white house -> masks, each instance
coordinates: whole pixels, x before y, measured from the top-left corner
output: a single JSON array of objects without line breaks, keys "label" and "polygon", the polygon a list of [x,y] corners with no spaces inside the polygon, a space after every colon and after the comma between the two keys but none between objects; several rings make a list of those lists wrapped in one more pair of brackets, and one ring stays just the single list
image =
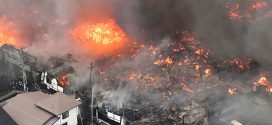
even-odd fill
[{"label": "white house", "polygon": [[52,95],[48,95],[42,92],[38,91],[37,92],[33,92],[20,94],[10,99],[7,103],[3,108],[10,116],[16,122],[21,125],[77,125],[77,116],[79,115],[79,111],[78,106],[82,103],[71,97],[60,92],[56,93]]},{"label": "white house", "polygon": [[48,82],[50,81],[47,81],[47,75],[48,75],[47,71],[43,72],[42,72],[41,76],[41,80],[42,82],[41,83],[47,86],[47,89],[52,89],[58,92],[59,90],[59,92],[63,92],[64,90],[64,88],[58,84],[58,80],[57,82],[56,78],[49,79],[52,81]]}]

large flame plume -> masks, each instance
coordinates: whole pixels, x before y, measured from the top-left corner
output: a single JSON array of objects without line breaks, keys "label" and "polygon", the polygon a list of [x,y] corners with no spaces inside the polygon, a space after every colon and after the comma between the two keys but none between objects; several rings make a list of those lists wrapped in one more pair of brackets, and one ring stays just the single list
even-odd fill
[{"label": "large flame plume", "polygon": [[82,44],[93,52],[97,54],[101,54],[105,55],[114,53],[115,52],[122,47],[122,46],[126,40],[126,35],[124,32],[117,24],[114,19],[110,19],[108,20],[100,21],[95,23],[89,22],[83,24],[72,30],[71,35],[75,40],[82,42]]},{"label": "large flame plume", "polygon": [[0,20],[0,45],[6,44],[17,45],[18,41],[19,41],[18,37],[18,33],[14,30],[14,27],[12,22],[7,21],[7,19],[4,15],[4,17],[1,17]]}]

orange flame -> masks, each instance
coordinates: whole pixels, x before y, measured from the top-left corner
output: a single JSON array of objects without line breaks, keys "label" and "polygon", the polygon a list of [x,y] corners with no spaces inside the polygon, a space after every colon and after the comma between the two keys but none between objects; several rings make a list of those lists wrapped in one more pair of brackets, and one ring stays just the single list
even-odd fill
[{"label": "orange flame", "polygon": [[71,31],[71,34],[72,38],[83,43],[85,43],[84,46],[89,48],[94,51],[101,54],[111,53],[119,49],[120,49],[120,47],[126,39],[126,36],[122,29],[121,29],[113,19],[111,19],[109,20],[103,21],[94,23],[90,22],[83,24]]},{"label": "orange flame", "polygon": [[261,77],[255,82],[254,83],[254,84],[258,84],[263,86],[267,86],[269,82],[267,78],[263,76]]},{"label": "orange flame", "polygon": [[200,69],[201,65],[197,64],[195,64],[195,70],[198,71]]},{"label": "orange flame", "polygon": [[263,1],[264,2],[260,2],[252,3],[251,6],[252,9],[260,9],[268,5],[267,4],[267,3]]},{"label": "orange flame", "polygon": [[165,61],[166,63],[166,65],[172,65],[174,62],[172,58],[168,57],[167,57]]},{"label": "orange flame", "polygon": [[205,70],[205,76],[208,77],[212,75],[212,70],[209,68]]},{"label": "orange flame", "polygon": [[267,92],[272,93],[272,85],[271,85],[267,87],[266,90]]},{"label": "orange flame", "polygon": [[164,63],[164,60],[162,59],[158,59],[160,60],[157,60],[153,63],[156,65],[160,65]]},{"label": "orange flame", "polygon": [[15,42],[18,42],[17,35],[18,37],[16,30],[15,32],[14,27],[12,23],[7,21],[6,17],[2,17],[1,19],[0,17],[0,46],[4,44],[10,44],[14,45],[18,44]]},{"label": "orange flame", "polygon": [[155,61],[154,64],[157,65],[163,65],[164,64],[168,66],[172,65],[174,62],[174,60],[170,57],[165,58],[167,59],[160,59]]},{"label": "orange flame", "polygon": [[250,69],[251,63],[251,59],[243,58],[245,59],[241,58],[235,58],[231,60],[230,59],[230,64],[235,67],[241,70],[243,70]]},{"label": "orange flame", "polygon": [[131,72],[129,76],[129,80],[134,80],[136,77],[137,76],[136,73],[132,72]]},{"label": "orange flame", "polygon": [[236,94],[237,89],[233,87],[229,87],[231,88],[228,88],[228,91],[230,95],[232,95]]},{"label": "orange flame", "polygon": [[59,78],[59,82],[60,86],[64,87],[69,85],[69,80],[68,75],[64,75]]}]

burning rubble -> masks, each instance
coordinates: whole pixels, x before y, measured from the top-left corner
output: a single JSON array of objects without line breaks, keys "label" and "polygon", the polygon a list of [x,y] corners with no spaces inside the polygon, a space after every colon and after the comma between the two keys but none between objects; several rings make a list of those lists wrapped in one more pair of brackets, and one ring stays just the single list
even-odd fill
[{"label": "burning rubble", "polygon": [[[209,114],[214,110],[209,106],[227,98],[235,98],[239,96],[249,95],[250,92],[246,90],[248,86],[252,87],[253,93],[257,93],[261,88],[268,94],[272,93],[272,86],[269,75],[259,73],[266,69],[258,57],[252,55],[251,51],[243,48],[255,46],[255,43],[243,45],[243,42],[234,44],[240,54],[221,52],[225,50],[232,51],[232,37],[237,41],[247,40],[241,32],[247,31],[247,26],[269,18],[271,14],[271,1],[235,1],[227,0],[223,2],[213,2],[213,5],[224,5],[223,11],[218,11],[224,20],[224,25],[207,21],[206,17],[201,20],[199,14],[191,10],[200,6],[201,15],[207,14],[210,10],[202,13],[201,9],[205,10],[204,3],[196,4],[192,2],[182,2],[183,9],[176,8],[180,13],[173,9],[178,1],[161,5],[158,1],[159,6],[166,6],[165,10],[171,10],[171,18],[165,13],[145,11],[143,17],[139,14],[129,21],[123,19],[123,14],[131,11],[109,12],[114,14],[99,18],[83,12],[83,16],[93,16],[84,18],[75,15],[75,19],[60,12],[61,18],[50,17],[47,21],[38,18],[30,29],[26,31],[31,33],[19,39],[17,33],[13,31],[12,23],[6,23],[6,19],[0,19],[0,33],[1,59],[15,66],[19,73],[20,80],[25,81],[25,77],[32,79],[34,90],[47,89],[64,92],[68,87],[85,101],[88,108],[82,111],[94,113],[88,109],[96,107],[101,109],[101,105],[108,103],[117,106],[118,113],[134,124],[194,124],[201,123],[205,124]],[[17,44],[21,39],[28,41],[37,39],[42,41],[31,42],[29,51],[40,52],[36,57],[31,55],[23,48],[16,48]],[[28,17],[45,17],[41,11],[34,9]],[[153,6],[157,1],[145,2],[141,1],[139,8],[148,8],[149,3],[155,11]],[[120,1],[120,8],[126,8],[127,1]],[[90,76],[88,76],[88,65],[91,61]],[[153,20],[152,16],[157,17],[159,25]],[[180,16],[175,17],[176,12],[179,15],[186,15],[179,20]],[[205,25],[213,27],[216,29],[201,27]],[[218,33],[218,24],[223,31]],[[87,8],[79,8],[78,13]],[[91,79],[80,77],[79,75],[87,76]],[[66,52],[71,54],[61,57]],[[216,45],[224,42],[221,47]],[[22,82],[30,86],[31,83]],[[197,17],[186,16],[191,14]],[[138,17],[143,19],[139,21]]]},{"label": "burning rubble", "polygon": [[236,2],[229,0],[226,6],[226,8],[229,10],[228,15],[230,19],[235,20],[245,21],[249,21],[251,22],[260,20],[261,18],[265,18],[271,15],[271,1],[263,0],[258,1],[254,0],[250,0],[246,2],[244,1],[238,1]]},{"label": "burning rubble", "polygon": [[233,87],[230,87],[228,90],[229,94],[232,95],[236,94],[237,89]]}]

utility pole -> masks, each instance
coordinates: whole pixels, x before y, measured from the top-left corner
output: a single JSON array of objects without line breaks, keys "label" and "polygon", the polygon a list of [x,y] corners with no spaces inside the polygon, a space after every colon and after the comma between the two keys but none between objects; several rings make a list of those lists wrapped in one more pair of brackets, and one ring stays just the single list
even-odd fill
[{"label": "utility pole", "polygon": [[26,88],[27,83],[27,79],[25,70],[23,68],[22,72],[23,80],[23,91],[26,92],[27,92],[27,86]]},{"label": "utility pole", "polygon": [[89,68],[90,72],[89,81],[89,83],[87,91],[88,100],[90,100],[90,104],[88,105],[90,109],[89,111],[92,113],[90,113],[91,117],[91,125],[93,125],[93,84],[92,80],[93,66],[92,61]]},{"label": "utility pole", "polygon": [[124,105],[122,101],[122,114],[121,125],[126,125],[126,121],[125,116]]}]

